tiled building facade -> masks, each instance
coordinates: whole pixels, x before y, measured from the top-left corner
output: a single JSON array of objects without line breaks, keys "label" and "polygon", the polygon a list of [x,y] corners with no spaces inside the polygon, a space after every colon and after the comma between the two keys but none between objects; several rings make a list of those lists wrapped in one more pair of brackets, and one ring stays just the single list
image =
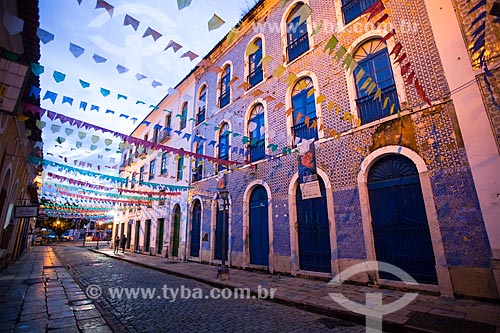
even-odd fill
[{"label": "tiled building facade", "polygon": [[[457,294],[490,298],[498,297],[492,266],[492,230],[485,219],[484,206],[478,183],[495,176],[491,172],[478,179],[468,153],[469,135],[461,135],[464,124],[462,100],[456,101],[452,91],[442,44],[435,34],[433,15],[426,15],[437,6],[422,0],[406,2],[384,1],[386,10],[375,18],[388,14],[383,24],[375,28],[361,12],[376,1],[287,1],[283,7],[281,1],[264,0],[259,2],[240,22],[237,34],[231,33],[213,49],[187,79],[194,78],[193,120],[191,151],[241,163],[229,170],[213,163],[192,160],[191,190],[187,204],[186,258],[216,264],[221,260],[222,224],[226,221],[228,237],[228,261],[231,266],[267,269],[271,272],[330,277],[354,264],[370,260],[388,261],[408,271],[426,288],[448,295]],[[298,180],[298,153],[307,138],[314,141],[321,197],[304,200]],[[231,205],[226,216],[218,209],[217,186],[221,175],[226,173]],[[382,273],[357,276],[359,280],[398,285],[391,277]],[[359,73],[361,68],[376,82],[384,96],[379,100]],[[358,64],[358,68],[346,70],[345,53],[338,51],[341,44]],[[427,105],[413,82],[417,77],[432,106]],[[332,52],[325,51],[334,32],[339,42]],[[492,133],[490,125],[477,130]],[[299,16],[313,9],[305,21]],[[397,34],[386,38],[393,27]],[[408,66],[415,72],[410,80]],[[497,163],[498,153],[490,158]]]}]

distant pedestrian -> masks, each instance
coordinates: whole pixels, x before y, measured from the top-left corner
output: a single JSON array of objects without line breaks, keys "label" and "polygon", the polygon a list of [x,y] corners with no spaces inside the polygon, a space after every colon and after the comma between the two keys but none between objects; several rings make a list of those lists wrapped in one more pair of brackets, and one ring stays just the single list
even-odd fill
[{"label": "distant pedestrian", "polygon": [[118,253],[119,251],[120,241],[120,237],[118,236],[116,236],[114,243],[114,254]]},{"label": "distant pedestrian", "polygon": [[122,253],[124,253],[127,242],[127,238],[126,235],[123,235],[122,240],[121,238],[121,243]]}]

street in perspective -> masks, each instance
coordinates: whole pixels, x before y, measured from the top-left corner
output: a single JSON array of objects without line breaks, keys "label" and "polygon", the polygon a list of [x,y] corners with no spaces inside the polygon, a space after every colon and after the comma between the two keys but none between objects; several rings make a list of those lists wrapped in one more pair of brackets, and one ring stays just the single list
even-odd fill
[{"label": "street in perspective", "polygon": [[16,0],[0,0],[0,332],[387,332],[500,333],[500,0]]}]

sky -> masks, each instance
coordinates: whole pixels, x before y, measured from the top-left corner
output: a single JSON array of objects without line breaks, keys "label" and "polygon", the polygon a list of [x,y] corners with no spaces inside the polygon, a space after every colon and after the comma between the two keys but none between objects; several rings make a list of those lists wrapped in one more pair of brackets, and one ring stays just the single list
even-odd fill
[{"label": "sky", "polygon": [[[175,87],[230,30],[254,4],[257,0],[193,0],[190,6],[179,11],[176,0],[107,0],[113,8],[112,16],[105,8],[95,8],[99,0],[62,0],[39,0],[40,28],[53,36],[52,40],[40,43],[43,72],[40,76],[41,90],[40,95],[42,108],[118,132],[129,135],[152,109],[168,94],[168,88]],[[121,163],[121,156],[118,152],[120,140],[102,132],[80,129],[58,121],[52,122],[44,115],[43,141],[44,159],[94,172],[118,176],[118,170],[110,167]],[[109,182],[75,172],[68,172],[49,166],[45,171],[96,184],[109,184]],[[219,29],[209,31],[208,23],[215,13],[226,22]],[[42,196],[51,197],[55,195],[54,188],[45,181]],[[200,56],[196,59],[180,58],[188,50]],[[70,50],[70,43],[76,45],[82,53],[77,58]],[[176,53],[173,48],[165,49],[171,40],[182,46]],[[57,94],[54,102],[45,98],[47,91]],[[127,16],[134,25],[124,25]],[[143,37],[147,31],[152,32],[149,36]],[[64,204],[66,198],[58,196]],[[86,104],[85,110],[80,106]]]},{"label": "sky", "polygon": [[[40,75],[42,107],[96,125],[126,134],[130,133],[151,110],[151,105],[157,105],[167,93],[169,87],[175,87],[234,25],[253,4],[256,0],[193,0],[191,5],[179,11],[175,0],[110,0],[106,2],[114,7],[112,15],[104,8],[96,8],[97,0],[63,0],[40,0],[40,28],[54,35],[53,40],[47,43],[41,42],[41,64],[45,71]],[[119,141],[111,136],[91,131],[82,139],[77,130],[65,132],[70,126],[64,124],[59,128],[46,119],[41,119],[48,122],[43,132],[45,158],[73,166],[73,160],[89,162],[95,165],[111,165],[110,158],[120,164],[120,155],[116,153]],[[208,22],[215,13],[227,23],[215,30],[208,31]],[[83,53],[76,58],[70,51],[70,42],[83,49]],[[200,56],[192,61],[180,57],[188,50]],[[176,52],[171,48],[164,50],[171,40],[181,45],[181,49]],[[155,40],[152,36],[142,37],[149,28],[162,35]],[[137,30],[131,25],[124,25],[126,14],[135,20]],[[47,91],[57,94],[55,102],[44,98]],[[104,168],[100,172],[113,174],[118,171]],[[114,141],[108,147],[104,142],[105,137]],[[72,105],[62,102],[68,97],[73,99]],[[91,142],[92,135],[99,136],[99,141]],[[84,110],[80,107],[83,101],[87,106]],[[122,69],[120,74],[116,66]],[[76,147],[78,141],[82,147]]]}]

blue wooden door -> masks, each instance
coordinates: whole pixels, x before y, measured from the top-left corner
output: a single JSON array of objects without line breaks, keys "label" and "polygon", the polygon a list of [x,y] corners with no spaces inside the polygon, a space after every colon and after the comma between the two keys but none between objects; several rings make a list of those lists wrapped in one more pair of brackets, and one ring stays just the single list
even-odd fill
[{"label": "blue wooden door", "polygon": [[[375,248],[377,260],[392,264],[404,270],[421,283],[437,284],[434,255],[418,172],[414,163],[406,157],[399,155],[388,155],[378,160],[369,171],[368,180],[369,197]],[[398,279],[389,273],[380,272],[380,277],[386,279]]]},{"label": "blue wooden door", "polygon": [[250,263],[256,265],[269,266],[269,241],[268,218],[268,200],[267,193],[264,187],[260,186],[254,189],[250,197],[249,210],[249,239],[250,259]]},{"label": "blue wooden door", "polygon": [[325,187],[323,181],[319,178],[322,197],[312,199],[302,200],[300,185],[297,188],[296,196],[297,208],[298,236],[299,254],[300,270],[322,272],[331,272],[331,253],[327,204]]},{"label": "blue wooden door", "polygon": [[228,221],[228,211],[219,211],[219,207],[217,204],[216,223],[215,238],[214,259],[218,260],[222,260],[222,240],[223,230],[222,225],[223,227],[224,213],[225,215],[225,240],[226,240],[225,244],[226,248],[225,258],[227,261],[227,255],[229,243],[229,234],[228,230],[229,226]]},{"label": "blue wooden door", "polygon": [[173,229],[172,250],[172,257],[178,257],[179,253],[180,231],[180,224],[181,212],[180,207],[181,206],[177,205],[174,208],[173,225]]},{"label": "blue wooden door", "polygon": [[190,256],[192,257],[199,257],[200,247],[201,223],[201,205],[199,200],[196,200],[193,206],[191,226],[191,233]]}]

